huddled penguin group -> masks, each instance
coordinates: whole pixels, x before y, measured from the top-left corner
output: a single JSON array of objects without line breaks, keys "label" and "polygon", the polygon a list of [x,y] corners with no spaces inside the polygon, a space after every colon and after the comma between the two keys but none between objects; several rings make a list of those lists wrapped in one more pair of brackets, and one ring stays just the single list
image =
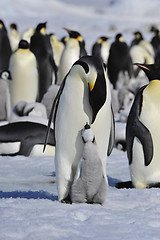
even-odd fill
[{"label": "huddled penguin group", "polygon": [[[128,43],[121,32],[116,32],[114,38],[107,34],[98,36],[90,48],[86,47],[86,41],[80,32],[75,29],[64,28],[68,35],[59,40],[54,31],[47,34],[47,22],[41,22],[20,34],[18,25],[14,22],[9,25],[10,33],[4,23],[0,19],[0,121],[6,121],[0,127],[0,155],[11,155],[38,156],[43,155],[54,156],[55,163],[58,200],[65,203],[93,203],[104,204],[106,198],[108,185],[106,165],[108,157],[114,147],[127,152],[130,175],[130,180],[126,182],[120,182],[116,184],[116,188],[141,188],[160,187],[159,137],[160,131],[158,123],[160,119],[160,37],[159,29],[154,30],[155,34],[149,43],[140,31],[134,31],[134,38]],[[118,136],[116,129],[116,121],[126,125],[124,136]]]}]

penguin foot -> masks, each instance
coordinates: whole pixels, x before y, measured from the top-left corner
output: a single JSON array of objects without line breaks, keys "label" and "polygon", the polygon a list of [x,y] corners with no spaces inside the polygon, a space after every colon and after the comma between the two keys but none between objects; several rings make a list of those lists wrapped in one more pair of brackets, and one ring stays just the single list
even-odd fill
[{"label": "penguin foot", "polygon": [[72,202],[69,194],[67,197],[61,200],[61,203],[72,204]]},{"label": "penguin foot", "polygon": [[127,188],[125,189],[134,188],[132,182],[131,181],[127,181],[125,182],[119,182],[116,184],[116,188],[120,189]]},{"label": "penguin foot", "polygon": [[149,184],[147,188],[160,188],[160,183],[151,183],[153,184]]}]

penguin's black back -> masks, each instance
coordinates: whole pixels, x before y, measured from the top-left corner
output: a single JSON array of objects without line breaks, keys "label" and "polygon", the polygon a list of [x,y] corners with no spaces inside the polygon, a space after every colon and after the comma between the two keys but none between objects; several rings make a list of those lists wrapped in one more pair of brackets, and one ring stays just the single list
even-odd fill
[{"label": "penguin's black back", "polygon": [[9,63],[10,57],[12,53],[12,52],[9,39],[8,37],[8,33],[6,28],[2,20],[0,20],[0,24],[2,24],[2,27],[0,29],[0,69],[1,71],[5,69],[8,69],[9,67]]},{"label": "penguin's black back", "polygon": [[48,35],[44,35],[38,32],[35,32],[35,33],[31,38],[30,48],[31,50],[35,55],[37,60],[39,75],[39,97],[38,101],[42,101],[40,100],[44,97],[43,96],[47,91],[49,87],[52,83],[52,79],[53,71],[55,74],[55,80],[57,77],[57,68],[53,58],[53,53],[52,48],[49,37]]}]

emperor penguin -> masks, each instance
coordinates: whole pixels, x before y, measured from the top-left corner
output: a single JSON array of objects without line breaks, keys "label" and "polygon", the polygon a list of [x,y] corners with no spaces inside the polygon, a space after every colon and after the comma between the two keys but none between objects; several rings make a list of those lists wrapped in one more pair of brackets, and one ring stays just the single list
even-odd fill
[{"label": "emperor penguin", "polygon": [[9,87],[9,83],[11,80],[11,75],[9,71],[7,70],[3,70],[5,71],[0,72],[0,121],[8,121],[9,117],[11,113],[11,103]]},{"label": "emperor penguin", "polygon": [[53,51],[54,60],[57,67],[59,66],[60,59],[64,48],[64,44],[60,41],[58,39],[56,35],[52,33],[50,34],[49,34],[52,47]]},{"label": "emperor penguin", "polygon": [[128,79],[132,78],[133,74],[133,69],[132,62],[129,51],[129,48],[127,44],[124,40],[123,35],[120,33],[118,33],[115,38],[115,40],[111,45],[109,53],[108,61],[107,66],[109,79],[112,84],[113,84],[113,88],[116,89],[116,85],[118,80],[119,73],[123,72],[124,74],[125,70],[128,74]]},{"label": "emperor penguin", "polygon": [[7,156],[5,155],[13,156],[17,155],[32,156],[42,156],[46,155],[49,156],[53,156],[55,149],[54,144],[55,146],[54,138],[53,129],[51,129],[51,135],[50,133],[48,144],[45,152],[43,152],[43,146],[45,138],[47,126],[44,124],[36,122],[28,121],[16,121],[18,122],[13,122],[0,126],[0,155]]},{"label": "emperor penguin", "polygon": [[101,36],[101,38],[100,36],[94,44],[93,43],[92,50],[92,55],[94,55],[100,57],[101,59],[104,63],[105,64],[107,65],[108,59],[109,54],[110,44],[108,41],[109,38],[105,36]]},{"label": "emperor penguin", "polygon": [[160,63],[160,30],[158,29],[156,29],[155,32],[155,34],[151,40],[151,43],[153,47],[155,55],[155,63],[158,64]]},{"label": "emperor penguin", "polygon": [[[48,131],[46,137],[49,133],[49,127],[52,121],[52,116],[54,112],[54,118],[55,142],[56,146],[55,153],[56,180],[57,184],[58,196],[59,201],[65,202],[69,202],[70,200],[71,187],[76,173],[78,164],[82,155],[84,143],[82,142],[81,131],[87,121],[90,124],[96,137],[97,146],[99,150],[105,180],[107,183],[106,172],[106,162],[107,156],[111,153],[114,141],[114,120],[112,112],[110,86],[103,63],[102,63],[98,57],[92,56],[84,56],[75,62],[72,66],[61,85],[52,107],[48,125]],[[44,146],[47,142],[47,136],[46,140]]]},{"label": "emperor penguin", "polygon": [[35,102],[38,96],[38,74],[37,63],[35,55],[30,51],[28,42],[25,40],[21,40],[18,47],[17,51],[12,54],[10,61],[10,68],[12,79],[10,86],[11,99],[11,103],[12,109],[19,101],[23,100],[29,102]]},{"label": "emperor penguin", "polygon": [[54,60],[53,56],[53,52],[49,36],[46,32],[46,28],[47,22],[45,22],[37,25],[35,32],[31,38],[30,46],[30,50],[35,54],[37,61],[38,66],[39,84],[39,92],[38,101],[42,101],[41,100],[51,84],[56,82],[57,80],[57,67]]},{"label": "emperor penguin", "polygon": [[70,69],[73,63],[79,59],[81,57],[87,55],[87,53],[85,47],[85,42],[83,38],[79,32],[71,30],[64,28],[68,33],[69,34],[69,38],[66,43],[60,59],[60,62],[58,72],[58,78],[57,83],[59,86],[62,82],[64,78]]},{"label": "emperor penguin", "polygon": [[10,26],[10,31],[9,38],[12,51],[13,52],[17,50],[18,48],[19,43],[21,39],[21,36],[19,32],[18,33],[18,28],[16,23],[11,23]]},{"label": "emperor penguin", "polygon": [[160,69],[159,65],[153,64],[149,65],[145,64],[137,64],[138,67],[144,71],[149,80],[149,84],[141,87],[137,93],[128,117],[126,132],[127,154],[128,155],[129,165],[131,180],[133,187],[137,188],[160,187],[160,152],[159,148],[160,144],[160,124],[159,126],[160,118]]},{"label": "emperor penguin", "polygon": [[1,19],[0,21],[0,71],[7,70],[8,70],[9,66],[9,62],[12,52],[12,51],[9,39],[8,32],[4,23]]},{"label": "emperor penguin", "polygon": [[82,139],[84,143],[83,153],[78,166],[76,176],[73,183],[71,190],[71,198],[73,203],[93,203],[102,204],[105,202],[107,191],[107,185],[104,174],[101,160],[96,142],[95,136],[93,132],[91,127],[90,127],[87,122],[81,133],[82,135]]}]

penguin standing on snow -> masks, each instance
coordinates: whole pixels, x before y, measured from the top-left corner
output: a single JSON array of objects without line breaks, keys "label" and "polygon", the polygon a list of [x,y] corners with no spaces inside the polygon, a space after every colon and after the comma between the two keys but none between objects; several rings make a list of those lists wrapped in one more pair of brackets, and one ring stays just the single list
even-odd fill
[{"label": "penguin standing on snow", "polygon": [[9,71],[7,70],[8,71],[4,71],[0,72],[0,121],[7,121],[10,115],[11,111],[11,104],[9,88],[9,82],[11,79],[11,75]]},{"label": "penguin standing on snow", "polygon": [[10,57],[12,53],[12,52],[9,39],[7,30],[3,21],[1,19],[0,22],[0,71],[1,71],[5,70],[9,68],[9,63]]},{"label": "penguin standing on snow", "polygon": [[160,63],[160,32],[157,28],[157,30],[155,30],[155,36],[152,38],[151,43],[153,47],[155,55],[155,63],[158,64]]},{"label": "penguin standing on snow", "polygon": [[73,203],[94,203],[103,204],[106,198],[107,189],[107,185],[104,174],[102,164],[102,162],[100,158],[98,149],[96,143],[94,134],[92,130],[88,124],[86,124],[83,129],[82,132],[82,138],[84,143],[84,147],[82,157],[80,161],[76,176],[71,190],[71,198]]},{"label": "penguin standing on snow", "polygon": [[153,65],[140,64],[136,65],[143,70],[147,76],[149,80],[149,84],[144,86],[140,88],[136,96],[129,115],[127,123],[126,131],[127,151],[129,162],[129,166],[131,179],[133,186],[137,188],[156,187],[156,186],[160,187],[160,136],[160,124],[159,126],[160,118],[160,69],[159,65],[151,64]]},{"label": "penguin standing on snow", "polygon": [[62,82],[64,78],[70,69],[73,63],[79,59],[81,57],[87,55],[87,53],[85,49],[85,42],[83,38],[79,32],[74,31],[64,28],[68,33],[69,34],[69,38],[66,43],[63,51],[61,57],[58,72],[58,78],[57,83],[59,86]]},{"label": "penguin standing on snow", "polygon": [[14,122],[10,123],[0,126],[0,155],[4,155],[2,156],[8,155],[13,156],[17,155],[32,156],[51,155],[50,156],[54,154],[54,144],[55,146],[54,138],[53,129],[51,129],[51,133],[49,137],[48,144],[45,152],[42,151],[43,145],[45,138],[47,127],[46,125],[40,123],[28,121],[17,121],[19,122]]},{"label": "penguin standing on snow", "polygon": [[98,38],[96,42],[96,43],[93,44],[92,49],[92,55],[95,56],[99,57],[107,66],[108,58],[109,54],[110,44],[108,41],[109,38],[104,36],[102,36]]},{"label": "penguin standing on snow", "polygon": [[43,97],[43,96],[47,91],[49,87],[52,83],[57,81],[57,67],[54,60],[53,55],[52,47],[50,41],[49,35],[46,34],[46,26],[47,22],[43,22],[45,23],[40,23],[36,28],[34,35],[31,38],[30,46],[30,50],[35,54],[37,60],[39,77],[39,100],[40,102]]},{"label": "penguin standing on snow", "polygon": [[21,39],[21,35],[19,34],[17,24],[15,23],[11,23],[10,26],[10,33],[9,37],[10,43],[12,50],[12,52],[16,51],[18,47],[20,39]]},{"label": "penguin standing on snow", "polygon": [[129,78],[131,78],[133,74],[133,68],[128,46],[126,42],[125,43],[122,34],[121,35],[120,33],[116,35],[115,41],[111,44],[108,60],[107,66],[108,70],[108,74],[110,81],[113,85],[114,88],[116,88],[116,85],[118,78],[119,73],[127,71]]},{"label": "penguin standing on snow", "polygon": [[60,41],[58,40],[56,35],[52,33],[50,35],[49,33],[51,43],[53,50],[54,56],[53,54],[54,58],[54,59],[56,66],[59,66],[59,64],[61,56],[62,53],[64,48],[64,44]]},{"label": "penguin standing on snow", "polygon": [[61,85],[58,93],[53,105],[48,126],[48,130],[52,120],[52,116],[54,111],[54,123],[56,147],[55,152],[56,179],[57,183],[59,201],[70,201],[70,194],[71,188],[83,150],[83,143],[81,135],[81,130],[87,121],[91,125],[96,137],[96,141],[102,163],[103,171],[106,182],[106,157],[111,153],[114,141],[114,128],[113,117],[111,109],[111,98],[109,82],[106,75],[106,72],[102,63],[98,57],[90,56],[85,56],[75,62]]},{"label": "penguin standing on snow", "polygon": [[37,62],[35,56],[29,49],[29,45],[27,41],[25,40],[21,40],[18,47],[17,51],[12,54],[10,61],[10,68],[12,79],[10,86],[11,100],[12,109],[19,101],[23,100],[29,102],[35,102],[37,98],[38,94],[38,75]]}]

